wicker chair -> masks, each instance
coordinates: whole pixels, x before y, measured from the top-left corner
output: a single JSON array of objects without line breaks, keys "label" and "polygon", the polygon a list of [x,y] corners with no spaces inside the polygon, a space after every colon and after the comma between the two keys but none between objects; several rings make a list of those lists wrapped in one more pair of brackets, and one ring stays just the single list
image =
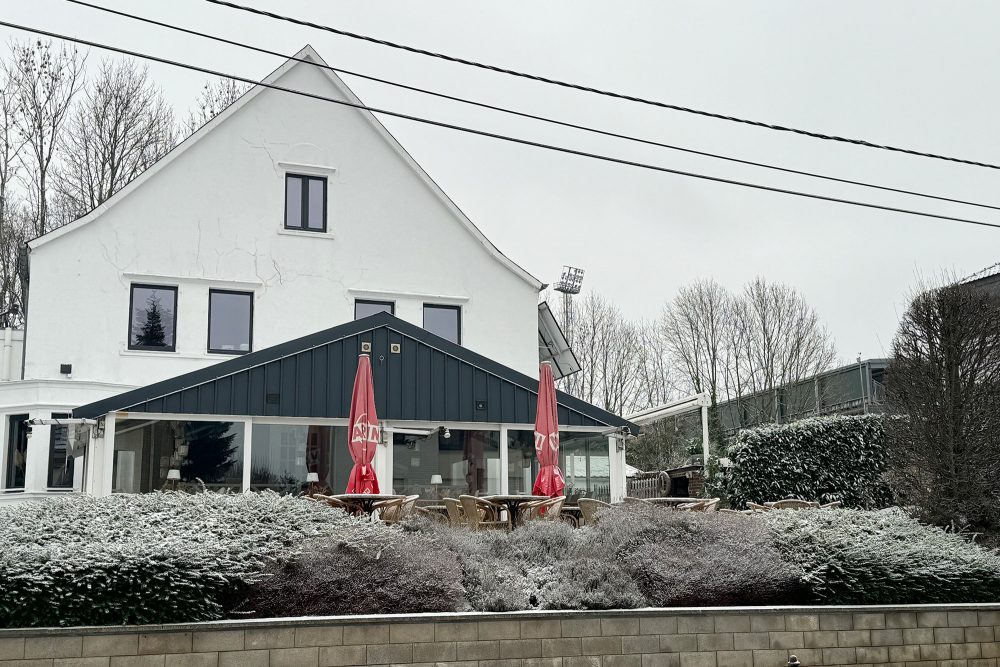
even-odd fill
[{"label": "wicker chair", "polygon": [[446,507],[449,523],[454,527],[460,526],[465,524],[464,514],[461,502],[457,499],[451,498],[445,498],[441,501]]},{"label": "wicker chair", "polygon": [[819,503],[795,499],[786,499],[766,504],[772,509],[814,509],[819,507]]},{"label": "wicker chair", "polygon": [[593,525],[597,522],[597,512],[603,508],[611,506],[609,504],[596,499],[586,498],[580,498],[578,503],[583,519],[582,524],[586,526]]},{"label": "wicker chair", "polygon": [[316,494],[311,498],[319,502],[322,502],[332,507],[343,510],[348,513],[351,509],[350,506],[346,503],[334,497],[320,494]]},{"label": "wicker chair", "polygon": [[419,499],[419,495],[412,495],[404,498],[382,501],[385,505],[377,503],[375,507],[381,510],[380,517],[384,523],[391,524],[397,523],[414,513],[415,503]]},{"label": "wicker chair", "polygon": [[562,508],[566,500],[566,496],[561,496],[555,498],[527,503],[522,506],[521,515],[523,520],[537,520],[560,521]]},{"label": "wicker chair", "polygon": [[747,507],[751,510],[755,512],[765,512],[770,511],[771,507],[766,505],[762,505],[747,501]]},{"label": "wicker chair", "polygon": [[496,506],[483,499],[467,495],[460,495],[459,500],[463,509],[466,524],[474,531],[493,528],[506,529],[510,528],[509,520],[501,520],[497,518],[498,514]]},{"label": "wicker chair", "polygon": [[717,511],[720,502],[720,498],[715,498],[707,500],[701,503],[699,507],[692,511],[711,512]]},{"label": "wicker chair", "polygon": [[821,509],[834,509],[842,507],[842,501],[835,501],[830,503],[822,504],[818,507]]}]

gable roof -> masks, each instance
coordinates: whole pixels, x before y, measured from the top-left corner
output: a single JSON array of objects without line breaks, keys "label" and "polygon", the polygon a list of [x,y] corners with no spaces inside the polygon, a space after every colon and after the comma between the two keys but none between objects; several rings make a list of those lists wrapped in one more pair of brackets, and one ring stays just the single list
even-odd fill
[{"label": "gable roof", "polygon": [[[241,109],[263,91],[271,89],[256,84],[248,91],[192,134],[107,200],[77,220],[29,241],[28,246],[33,250],[84,227],[98,218],[149,180]],[[451,214],[487,251],[491,256],[520,278],[537,290],[541,290],[544,284],[497,249],[464,213],[410,155],[380,121],[369,110],[355,109],[372,127],[375,131],[421,180],[440,201]],[[266,84],[275,84],[287,73],[297,65],[305,65],[297,60],[309,60],[321,66],[316,69],[322,72],[337,90],[352,104],[363,105],[361,101],[339,76],[329,68],[325,61],[311,45],[306,46],[261,81]]]},{"label": "gable roof", "polygon": [[[395,421],[467,422],[533,424],[537,405],[538,381],[387,313],[380,313],[76,408],[73,417],[94,418],[116,411],[244,416],[347,418],[362,342],[370,342],[376,405],[380,419]],[[625,419],[557,390],[558,418],[561,426],[627,427],[637,435],[638,427]],[[400,352],[391,351],[398,343]]]}]

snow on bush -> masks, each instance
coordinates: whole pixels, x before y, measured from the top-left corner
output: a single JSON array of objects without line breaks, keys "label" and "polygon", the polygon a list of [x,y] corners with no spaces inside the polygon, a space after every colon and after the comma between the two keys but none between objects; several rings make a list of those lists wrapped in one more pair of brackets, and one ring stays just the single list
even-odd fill
[{"label": "snow on bush", "polygon": [[303,499],[266,492],[245,494],[163,493],[93,497],[77,495],[37,502],[13,503],[0,508],[0,627],[154,623],[209,620],[223,617],[225,600],[261,578],[269,563],[296,556],[306,538],[335,537],[347,543],[379,538],[387,529],[353,520],[343,512]]},{"label": "snow on bush", "polygon": [[1000,554],[971,543],[959,535],[920,523],[897,508],[874,512],[853,510],[801,510],[773,511],[758,516],[773,532],[776,545],[784,552],[784,557],[804,569],[804,580],[819,600],[827,604],[879,604],[1000,602]]},{"label": "snow on bush", "polygon": [[726,491],[733,507],[743,507],[747,501],[762,503],[792,497],[823,502],[841,501],[847,507],[882,508],[891,504],[891,494],[883,478],[886,468],[885,417],[878,415],[820,417],[805,419],[782,425],[768,425],[740,431],[728,454],[732,466],[726,472]]}]

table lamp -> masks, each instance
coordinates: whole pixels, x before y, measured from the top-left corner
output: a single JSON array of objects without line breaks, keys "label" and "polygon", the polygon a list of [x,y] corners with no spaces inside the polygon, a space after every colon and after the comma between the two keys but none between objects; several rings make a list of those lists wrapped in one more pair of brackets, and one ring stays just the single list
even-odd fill
[{"label": "table lamp", "polygon": [[179,469],[169,469],[167,473],[166,480],[171,489],[175,491],[178,489],[178,484],[181,478],[180,471]]},{"label": "table lamp", "polygon": [[306,481],[309,486],[307,494],[311,496],[318,492],[318,488],[319,477],[318,472],[307,472]]},{"label": "table lamp", "polygon": [[436,498],[440,497],[439,491],[439,487],[443,482],[442,476],[439,474],[435,474],[431,476],[430,484],[434,486],[435,490],[435,494]]}]

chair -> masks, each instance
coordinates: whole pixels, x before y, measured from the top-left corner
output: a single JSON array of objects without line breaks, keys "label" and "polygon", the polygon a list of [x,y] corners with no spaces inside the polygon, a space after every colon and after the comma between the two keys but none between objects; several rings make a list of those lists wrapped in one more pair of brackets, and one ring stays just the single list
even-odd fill
[{"label": "chair", "polygon": [[404,498],[394,498],[377,501],[372,504],[373,513],[378,510],[379,517],[383,522],[391,524],[398,522],[401,516],[401,510]]},{"label": "chair", "polygon": [[547,500],[536,501],[523,505],[521,513],[523,520],[540,520],[559,521],[561,518],[561,511],[566,499],[565,495]]},{"label": "chair", "polygon": [[712,512],[717,511],[720,498],[714,498],[706,501],[701,504],[702,506],[693,511]]},{"label": "chair", "polygon": [[822,509],[834,509],[839,508],[843,505],[842,501],[836,501],[820,505],[819,508]]},{"label": "chair", "polygon": [[646,500],[641,498],[634,497],[630,497],[626,496],[623,501],[627,504],[641,504],[650,505],[654,504]]},{"label": "chair", "polygon": [[765,512],[770,511],[771,507],[766,505],[762,505],[747,501],[747,507],[751,510],[757,512]]},{"label": "chair", "polygon": [[459,500],[452,498],[444,498],[442,501],[446,508],[449,524],[455,527],[465,524],[464,514],[461,502]]},{"label": "chair", "polygon": [[467,495],[461,495],[459,498],[464,514],[466,524],[474,531],[493,528],[510,529],[510,521],[497,519],[496,506],[483,499]]},{"label": "chair", "polygon": [[383,521],[388,524],[395,524],[413,514],[419,495],[412,495],[404,498],[391,501],[386,501],[386,505],[382,511],[380,516]]},{"label": "chair", "polygon": [[720,514],[733,514],[743,516],[748,515],[752,512],[750,510],[744,511],[735,510],[726,508],[718,510]]},{"label": "chair", "polygon": [[346,511],[344,512],[349,512],[350,508],[347,503],[346,503],[341,500],[334,497],[320,494],[315,494],[312,498],[318,502],[322,502],[332,507]]},{"label": "chair", "polygon": [[587,526],[596,524],[597,519],[597,512],[605,507],[609,507],[609,504],[596,499],[586,498],[580,498],[578,503],[583,519],[583,525]]},{"label": "chair", "polygon": [[819,507],[819,503],[795,499],[786,499],[767,504],[772,509],[813,509]]}]

